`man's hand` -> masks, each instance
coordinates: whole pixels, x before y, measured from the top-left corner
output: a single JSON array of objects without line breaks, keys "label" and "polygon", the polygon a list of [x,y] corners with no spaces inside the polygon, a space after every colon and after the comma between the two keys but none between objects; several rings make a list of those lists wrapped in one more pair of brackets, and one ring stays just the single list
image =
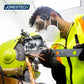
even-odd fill
[{"label": "man's hand", "polygon": [[82,48],[83,49],[79,55],[78,59],[79,57],[79,60],[84,61],[84,44],[79,44],[73,47],[74,49],[77,48]]},{"label": "man's hand", "polygon": [[[45,61],[43,61],[42,59],[39,58],[40,62],[45,66],[46,66],[45,64],[50,65],[46,67],[52,67],[52,66],[57,66],[57,64],[59,64],[61,62],[57,61],[57,59],[56,59],[56,54],[53,51],[52,49],[46,49],[46,50],[42,50],[40,54],[44,54],[41,57],[45,59]],[[46,63],[44,64],[44,63]]]}]

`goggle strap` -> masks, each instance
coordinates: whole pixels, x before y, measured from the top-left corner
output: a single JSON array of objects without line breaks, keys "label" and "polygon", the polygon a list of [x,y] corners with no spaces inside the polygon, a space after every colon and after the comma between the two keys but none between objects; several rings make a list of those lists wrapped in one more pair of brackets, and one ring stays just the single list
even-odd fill
[{"label": "goggle strap", "polygon": [[46,24],[46,20],[45,19],[44,29],[47,30]]},{"label": "goggle strap", "polygon": [[58,19],[57,21],[57,28],[58,26]]},{"label": "goggle strap", "polygon": [[49,25],[51,25],[51,16],[49,19]]}]

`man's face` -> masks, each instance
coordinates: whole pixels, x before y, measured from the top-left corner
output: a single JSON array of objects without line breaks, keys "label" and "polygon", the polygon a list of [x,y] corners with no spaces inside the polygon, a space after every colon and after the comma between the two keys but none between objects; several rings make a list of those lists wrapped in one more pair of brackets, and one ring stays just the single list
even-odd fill
[{"label": "man's face", "polygon": [[45,20],[41,19],[39,15],[38,15],[35,20],[35,24],[34,25],[37,31],[42,31],[40,30],[46,29],[46,28],[49,24],[49,20]]}]

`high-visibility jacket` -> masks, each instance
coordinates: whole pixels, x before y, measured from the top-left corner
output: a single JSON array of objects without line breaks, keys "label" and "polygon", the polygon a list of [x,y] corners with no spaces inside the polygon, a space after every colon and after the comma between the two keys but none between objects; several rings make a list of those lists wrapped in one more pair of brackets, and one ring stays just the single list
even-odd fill
[{"label": "high-visibility jacket", "polygon": [[[77,15],[74,20],[74,22],[71,26],[67,34],[67,38],[66,41],[64,39],[60,39],[53,44],[52,48],[57,49],[64,49],[65,45],[67,49],[73,49],[73,46],[76,46],[79,42],[79,44],[83,44],[84,42],[84,15]],[[84,61],[79,60],[79,58],[77,57],[57,57],[57,60],[61,62],[65,67],[66,75],[66,84],[84,84]]]}]

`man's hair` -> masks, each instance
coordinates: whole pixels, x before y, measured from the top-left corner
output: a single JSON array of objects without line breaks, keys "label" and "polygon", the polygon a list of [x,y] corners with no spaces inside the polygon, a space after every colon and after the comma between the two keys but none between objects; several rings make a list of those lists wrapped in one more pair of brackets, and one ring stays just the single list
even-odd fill
[{"label": "man's hair", "polygon": [[35,20],[38,15],[41,16],[42,14],[46,14],[49,18],[50,17],[50,13],[53,12],[55,12],[58,16],[62,18],[60,14],[51,8],[49,7],[44,6],[46,7],[41,6],[43,7],[38,7],[31,17],[29,21],[30,26],[32,27],[34,24]]}]

